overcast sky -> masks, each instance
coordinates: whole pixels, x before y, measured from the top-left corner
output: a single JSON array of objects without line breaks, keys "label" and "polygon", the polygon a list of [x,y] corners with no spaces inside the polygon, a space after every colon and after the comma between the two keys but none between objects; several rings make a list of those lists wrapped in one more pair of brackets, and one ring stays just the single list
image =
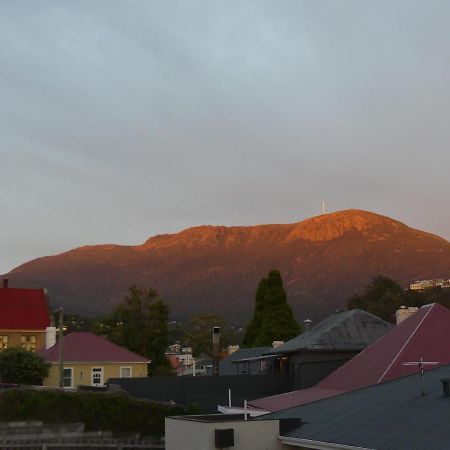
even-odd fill
[{"label": "overcast sky", "polygon": [[448,200],[450,185],[450,1],[278,0],[195,1],[6,0],[0,1],[0,137],[1,197],[0,274],[32,258],[61,252],[81,245],[103,243],[138,244],[155,234],[176,231],[199,224],[241,225],[295,222],[319,213],[324,198],[330,211],[357,207],[390,216],[408,224],[450,238],[450,211]]}]

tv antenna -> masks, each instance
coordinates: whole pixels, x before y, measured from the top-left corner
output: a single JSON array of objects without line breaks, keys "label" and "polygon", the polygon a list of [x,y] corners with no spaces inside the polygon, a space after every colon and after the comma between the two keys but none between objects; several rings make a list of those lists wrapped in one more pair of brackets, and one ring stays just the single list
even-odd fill
[{"label": "tv antenna", "polygon": [[425,395],[424,384],[424,368],[425,366],[436,365],[440,362],[424,361],[422,357],[421,357],[419,361],[403,362],[402,365],[407,366],[418,366],[420,370],[421,386],[421,391],[422,395]]}]

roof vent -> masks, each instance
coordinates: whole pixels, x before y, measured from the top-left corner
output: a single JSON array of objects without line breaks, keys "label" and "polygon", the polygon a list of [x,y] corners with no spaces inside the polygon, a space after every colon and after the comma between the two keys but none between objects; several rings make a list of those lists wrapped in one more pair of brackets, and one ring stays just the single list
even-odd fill
[{"label": "roof vent", "polygon": [[443,396],[450,396],[450,379],[448,378],[444,378],[440,380],[442,384],[443,392]]},{"label": "roof vent", "polygon": [[8,279],[4,278],[6,279],[3,279],[3,281],[2,285],[4,289],[8,288]]}]

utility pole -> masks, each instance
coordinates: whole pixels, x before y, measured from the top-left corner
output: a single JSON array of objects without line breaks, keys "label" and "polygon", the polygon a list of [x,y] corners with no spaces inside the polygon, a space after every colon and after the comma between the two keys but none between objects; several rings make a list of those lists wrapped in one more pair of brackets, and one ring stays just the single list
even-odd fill
[{"label": "utility pole", "polygon": [[59,310],[59,327],[58,334],[59,364],[59,385],[62,389],[64,386],[64,356],[63,352],[64,328],[63,322],[64,322],[63,309],[62,305]]}]

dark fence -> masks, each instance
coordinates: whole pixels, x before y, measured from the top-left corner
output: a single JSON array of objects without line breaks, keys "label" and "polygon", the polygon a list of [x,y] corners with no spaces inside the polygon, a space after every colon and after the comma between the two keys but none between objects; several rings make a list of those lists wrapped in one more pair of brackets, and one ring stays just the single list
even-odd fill
[{"label": "dark fence", "polygon": [[217,412],[218,405],[228,405],[228,389],[231,389],[233,406],[242,406],[245,399],[250,400],[286,392],[292,390],[292,377],[288,375],[273,375],[214,376],[201,376],[197,377],[185,376],[170,376],[143,378],[120,378],[108,380],[110,384],[118,385],[132,396],[144,399],[162,402],[173,402],[178,405],[187,406],[195,405],[199,408],[201,413],[210,413]]}]

